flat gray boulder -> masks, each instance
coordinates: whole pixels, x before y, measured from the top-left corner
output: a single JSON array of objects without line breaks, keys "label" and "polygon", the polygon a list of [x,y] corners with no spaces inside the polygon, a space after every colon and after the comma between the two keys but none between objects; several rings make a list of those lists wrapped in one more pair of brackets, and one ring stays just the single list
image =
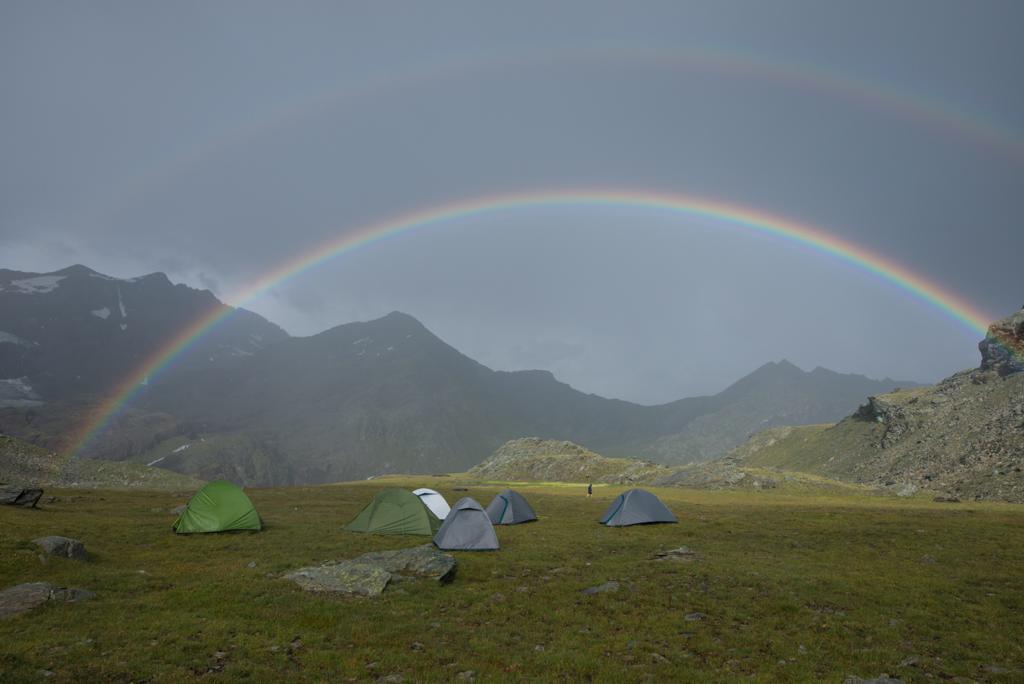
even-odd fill
[{"label": "flat gray boulder", "polygon": [[33,540],[33,543],[41,547],[44,552],[51,555],[70,558],[78,560],[87,560],[89,557],[84,545],[81,541],[61,536],[48,536]]},{"label": "flat gray boulder", "polygon": [[335,563],[312,567],[302,568],[285,575],[285,578],[293,581],[306,591],[343,593],[366,596],[379,596],[393,576],[381,566],[350,561],[341,561]]},{"label": "flat gray boulder", "polygon": [[411,579],[427,578],[443,583],[451,581],[456,573],[456,561],[454,557],[439,551],[430,544],[417,547],[391,551],[371,552],[350,560],[333,561],[316,566],[301,568],[284,576],[307,591],[342,593],[365,596],[379,596],[390,582]]},{"label": "flat gray boulder", "polygon": [[38,607],[48,601],[64,601],[71,602],[90,599],[95,597],[94,593],[83,589],[73,588],[61,588],[45,582],[35,582],[22,584],[0,591],[0,619],[5,619],[31,610]]},{"label": "flat gray boulder", "polygon": [[393,579],[425,578],[444,583],[453,581],[457,568],[456,559],[451,554],[443,553],[430,544],[425,544],[414,548],[365,553],[352,561],[379,565],[397,577]]}]

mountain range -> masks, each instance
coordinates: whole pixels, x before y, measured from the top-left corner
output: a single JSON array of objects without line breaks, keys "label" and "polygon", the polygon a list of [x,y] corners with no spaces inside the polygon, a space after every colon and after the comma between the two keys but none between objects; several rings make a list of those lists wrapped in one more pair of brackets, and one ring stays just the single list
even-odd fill
[{"label": "mountain range", "polygon": [[[507,372],[488,369],[445,343],[412,316],[396,312],[373,321],[344,324],[309,337],[293,337],[255,313],[236,308],[148,385],[125,411],[79,455],[152,464],[205,479],[224,477],[248,484],[314,483],[354,479],[387,472],[461,471],[476,464],[507,440],[527,436],[571,440],[611,456],[639,457],[666,464],[698,463],[724,454],[758,430],[777,425],[838,421],[866,398],[916,383],[872,379],[817,368],[807,373],[787,361],[767,363],[716,395],[688,398],[652,407],[579,392],[543,370]],[[163,273],[118,280],[79,265],[47,274],[0,271],[0,430],[53,450],[69,449],[67,436],[107,392],[199,318],[228,310],[211,292],[171,283]]]}]

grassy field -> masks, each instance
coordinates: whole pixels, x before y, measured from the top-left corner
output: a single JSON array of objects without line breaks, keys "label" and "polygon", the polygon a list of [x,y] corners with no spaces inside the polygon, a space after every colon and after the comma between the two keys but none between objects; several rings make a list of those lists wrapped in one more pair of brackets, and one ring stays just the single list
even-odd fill
[{"label": "grassy field", "polygon": [[[841,681],[847,675],[1019,682],[1024,675],[1024,508],[1017,506],[779,492],[708,492],[680,489],[655,490],[680,518],[680,524],[610,529],[595,521],[622,487],[598,487],[589,501],[582,486],[520,485],[541,518],[535,523],[499,529],[501,552],[458,554],[459,572],[453,584],[408,583],[371,599],[306,594],[279,575],[300,566],[374,550],[423,544],[427,538],[367,536],[340,530],[381,486],[395,485],[436,487],[452,501],[468,493],[485,505],[501,487],[442,477],[363,482],[331,486],[249,490],[267,526],[264,532],[181,537],[171,534],[169,509],[188,498],[164,493],[56,490],[59,500],[38,511],[0,508],[0,587],[37,580],[94,590],[98,598],[74,604],[51,604],[0,623],[0,681],[41,681],[44,669],[57,681],[371,681],[397,674],[409,681],[450,681],[471,670],[479,681],[530,679],[582,681]],[[88,563],[53,558],[43,564],[28,540],[51,533],[80,538],[94,556]],[[693,562],[649,560],[653,553],[684,544],[701,555]],[[579,590],[611,580],[620,581],[620,592],[585,596]]]}]

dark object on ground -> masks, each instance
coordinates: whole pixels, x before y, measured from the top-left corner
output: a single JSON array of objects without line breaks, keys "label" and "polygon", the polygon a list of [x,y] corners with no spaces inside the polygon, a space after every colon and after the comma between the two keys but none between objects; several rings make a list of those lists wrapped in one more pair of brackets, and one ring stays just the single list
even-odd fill
[{"label": "dark object on ground", "polygon": [[43,489],[26,489],[15,487],[4,486],[0,488],[0,505],[10,505],[35,508],[43,493]]},{"label": "dark object on ground", "polygon": [[88,560],[89,555],[81,541],[61,536],[49,536],[35,539],[34,538],[33,543],[41,547],[47,554],[79,560]]},{"label": "dark object on ground", "polygon": [[95,598],[95,593],[83,589],[73,588],[61,588],[45,582],[22,584],[0,591],[0,619],[8,618],[31,610],[50,600],[71,602]]}]

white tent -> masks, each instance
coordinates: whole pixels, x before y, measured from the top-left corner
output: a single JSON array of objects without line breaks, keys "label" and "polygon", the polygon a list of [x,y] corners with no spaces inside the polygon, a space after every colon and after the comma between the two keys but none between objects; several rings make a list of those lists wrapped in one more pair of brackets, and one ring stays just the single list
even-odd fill
[{"label": "white tent", "polygon": [[451,510],[449,505],[442,495],[436,491],[428,488],[420,488],[413,491],[413,494],[417,495],[420,499],[435,515],[439,519],[443,521],[447,516]]}]

